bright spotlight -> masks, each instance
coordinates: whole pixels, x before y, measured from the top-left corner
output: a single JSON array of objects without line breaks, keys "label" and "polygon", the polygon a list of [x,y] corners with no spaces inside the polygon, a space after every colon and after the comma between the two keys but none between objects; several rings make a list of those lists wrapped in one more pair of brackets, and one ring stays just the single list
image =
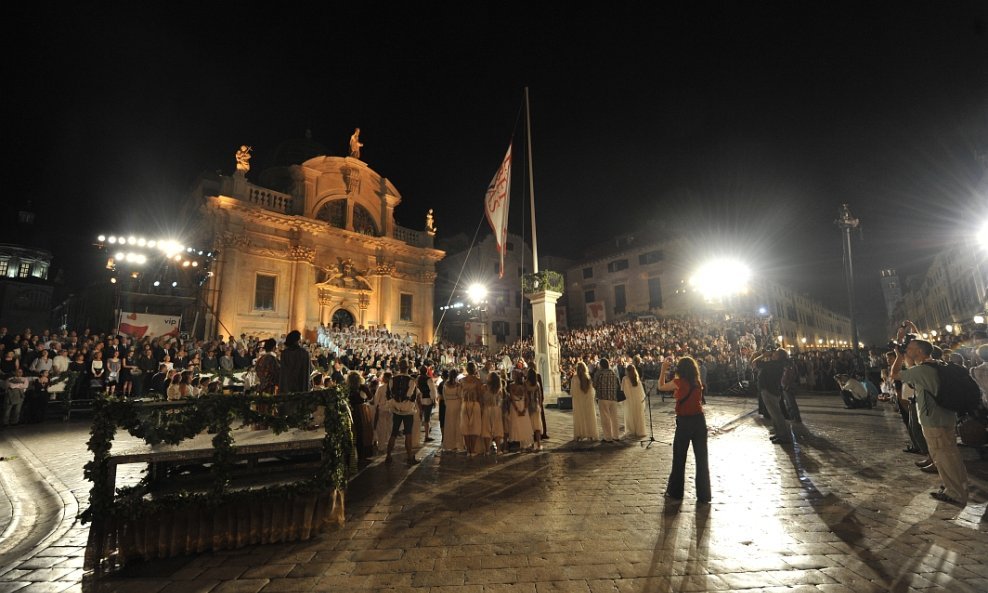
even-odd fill
[{"label": "bright spotlight", "polygon": [[758,312],[761,315],[767,315],[768,311],[766,307],[762,306],[763,307],[759,307]]},{"label": "bright spotlight", "polygon": [[137,242],[139,246],[143,247],[145,246],[147,242],[145,238],[141,237],[140,239],[139,237]]},{"label": "bright spotlight", "polygon": [[107,242],[111,244],[115,244],[117,240],[116,237],[111,235],[111,236],[108,237]]},{"label": "bright spotlight", "polygon": [[157,244],[158,243],[154,240],[149,240],[147,243],[147,247],[152,248],[154,248]]},{"label": "bright spotlight", "polygon": [[136,263],[141,264],[145,264],[147,260],[146,256],[142,254],[137,254],[135,258]]},{"label": "bright spotlight", "polygon": [[156,287],[160,286],[160,281],[157,280],[153,282],[153,286]]},{"label": "bright spotlight", "polygon": [[953,329],[953,325],[949,324],[948,323],[945,327],[946,331],[949,333],[953,333],[954,327]]},{"label": "bright spotlight", "polygon": [[177,287],[177,281],[173,281],[172,284],[172,288]]},{"label": "bright spotlight", "polygon": [[117,280],[117,278],[116,277],[112,277],[110,280],[110,281],[112,284],[116,284]]},{"label": "bright spotlight", "polygon": [[750,268],[739,260],[726,258],[712,260],[701,266],[689,280],[690,285],[699,291],[708,300],[721,299],[736,294],[745,292],[751,277]]},{"label": "bright spotlight", "polygon": [[98,242],[102,243],[106,241],[106,239],[105,235],[99,235],[97,238]]},{"label": "bright spotlight", "polygon": [[137,242],[137,241],[136,237],[132,236],[131,236],[127,239],[127,243],[131,245],[135,245]]},{"label": "bright spotlight", "polygon": [[982,249],[988,250],[988,219],[982,225],[978,232],[977,236],[977,240]]},{"label": "bright spotlight", "polygon": [[126,256],[126,254],[122,252],[119,252],[115,253],[114,258],[117,260],[123,260]]},{"label": "bright spotlight", "polygon": [[486,286],[480,283],[472,283],[467,290],[467,295],[474,304],[482,302],[488,296],[488,290]]},{"label": "bright spotlight", "polygon": [[985,317],[981,315],[975,315],[973,319],[974,323],[978,324],[982,324],[985,323]]}]

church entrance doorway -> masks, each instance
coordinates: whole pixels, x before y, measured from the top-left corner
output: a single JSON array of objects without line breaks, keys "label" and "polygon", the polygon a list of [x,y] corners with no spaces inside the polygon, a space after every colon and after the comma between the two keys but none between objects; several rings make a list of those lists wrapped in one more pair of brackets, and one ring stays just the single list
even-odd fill
[{"label": "church entrance doorway", "polygon": [[343,329],[348,328],[355,325],[356,321],[353,315],[345,309],[339,309],[333,314],[331,322],[334,328]]}]

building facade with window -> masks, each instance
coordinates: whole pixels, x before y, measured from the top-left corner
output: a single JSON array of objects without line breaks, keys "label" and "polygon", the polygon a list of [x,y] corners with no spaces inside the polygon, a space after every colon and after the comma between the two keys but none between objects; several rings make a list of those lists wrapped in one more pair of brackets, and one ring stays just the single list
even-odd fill
[{"label": "building facade with window", "polygon": [[0,325],[9,326],[15,333],[27,327],[38,329],[49,327],[51,322],[52,298],[54,287],[48,278],[53,255],[47,250],[29,247],[24,245],[0,244]]},{"label": "building facade with window", "polygon": [[684,243],[671,236],[657,240],[648,240],[646,235],[631,233],[616,237],[609,242],[590,248],[587,259],[568,268],[566,276],[569,296],[569,323],[574,328],[626,320],[649,315],[672,316],[706,313],[736,314],[765,317],[777,340],[781,335],[783,346],[799,348],[850,346],[851,334],[849,317],[826,308],[822,303],[770,280],[760,279],[751,283],[746,293],[732,298],[729,302],[710,303],[689,287],[690,261]]},{"label": "building facade with window", "polygon": [[313,341],[319,325],[383,327],[426,343],[433,339],[433,289],[436,276],[435,266],[445,255],[433,245],[434,229],[418,230],[397,226],[393,212],[403,199],[393,184],[358,158],[319,155],[313,143],[287,150],[289,160],[260,174],[262,185],[247,180],[248,171],[239,170],[231,176],[202,177],[194,192],[201,201],[205,237],[211,237],[216,260],[203,296],[207,333],[223,335],[280,335],[296,328]]}]

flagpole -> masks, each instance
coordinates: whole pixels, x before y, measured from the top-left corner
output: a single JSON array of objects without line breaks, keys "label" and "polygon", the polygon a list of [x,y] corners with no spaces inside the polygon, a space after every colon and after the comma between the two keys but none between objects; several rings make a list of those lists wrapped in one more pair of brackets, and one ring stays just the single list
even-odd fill
[{"label": "flagpole", "polygon": [[532,241],[533,269],[533,273],[537,274],[539,270],[538,261],[537,235],[536,224],[536,216],[534,192],[534,180],[532,155],[533,151],[531,133],[531,123],[529,101],[529,90],[527,85],[524,90],[525,99],[526,117],[527,145],[528,149],[527,153],[529,186],[531,213]]}]

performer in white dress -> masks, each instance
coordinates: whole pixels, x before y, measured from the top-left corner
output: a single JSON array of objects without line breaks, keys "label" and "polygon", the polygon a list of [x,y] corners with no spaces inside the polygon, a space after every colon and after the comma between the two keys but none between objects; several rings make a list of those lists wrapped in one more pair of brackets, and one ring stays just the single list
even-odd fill
[{"label": "performer in white dress", "polygon": [[504,429],[502,407],[504,394],[501,378],[497,373],[490,373],[481,393],[481,441],[486,453],[490,452],[497,453],[498,449],[503,449]]},{"label": "performer in white dress", "polygon": [[625,411],[625,426],[626,434],[635,437],[645,436],[645,393],[643,383],[634,364],[630,364],[626,367],[624,379],[622,381],[622,390],[627,398],[624,403]]},{"label": "performer in white dress", "polygon": [[461,387],[456,378],[456,370],[450,374],[450,379],[444,383],[442,398],[445,403],[445,421],[442,436],[442,447],[444,451],[457,452],[465,450],[464,440],[460,424],[460,413],[462,400]]},{"label": "performer in white dress", "polygon": [[583,439],[598,440],[600,436],[596,416],[595,393],[587,366],[584,362],[580,361],[576,366],[576,375],[570,380],[570,394],[573,400],[573,421],[574,439],[578,441]]}]

